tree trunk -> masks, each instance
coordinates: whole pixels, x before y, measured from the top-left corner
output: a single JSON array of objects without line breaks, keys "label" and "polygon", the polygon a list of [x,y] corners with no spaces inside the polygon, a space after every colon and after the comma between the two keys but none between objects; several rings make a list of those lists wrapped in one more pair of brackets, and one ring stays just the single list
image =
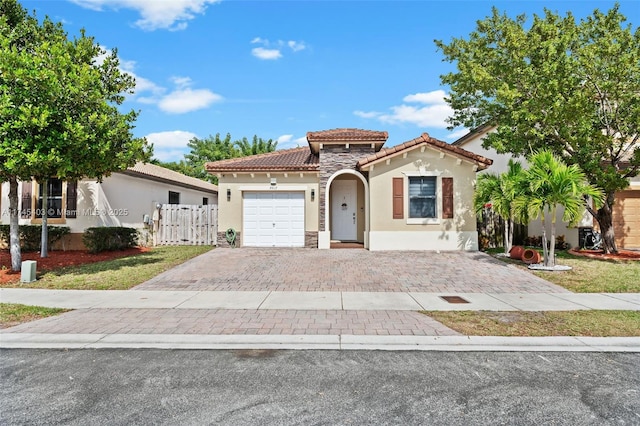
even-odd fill
[{"label": "tree trunk", "polygon": [[513,235],[513,223],[511,219],[507,219],[503,221],[504,225],[504,248],[505,254],[509,254],[510,251],[512,247]]},{"label": "tree trunk", "polygon": [[17,272],[21,270],[21,253],[19,235],[19,222],[18,199],[18,183],[16,177],[11,177],[9,180],[9,199],[10,221],[10,243],[11,267],[12,271]]},{"label": "tree trunk", "polygon": [[545,256],[544,262],[545,266],[554,267],[555,265],[555,254],[556,226],[555,217],[556,213],[554,210],[552,218],[553,218],[551,225],[551,238],[550,240],[548,258]]},{"label": "tree trunk", "polygon": [[541,218],[542,228],[542,243],[543,249],[544,265],[549,267],[548,262],[548,254],[549,256],[548,250],[546,228],[546,224],[544,219],[545,213],[544,215],[544,211]]},{"label": "tree trunk", "polygon": [[613,224],[613,220],[612,209],[607,201],[601,208],[597,210],[597,214],[596,219],[600,228],[602,239],[602,246],[605,253],[619,253],[616,245]]},{"label": "tree trunk", "polygon": [[48,257],[48,230],[47,225],[48,211],[48,180],[44,179],[40,184],[42,191],[42,199],[41,216],[42,220],[41,241],[41,246],[40,257],[44,258]]}]

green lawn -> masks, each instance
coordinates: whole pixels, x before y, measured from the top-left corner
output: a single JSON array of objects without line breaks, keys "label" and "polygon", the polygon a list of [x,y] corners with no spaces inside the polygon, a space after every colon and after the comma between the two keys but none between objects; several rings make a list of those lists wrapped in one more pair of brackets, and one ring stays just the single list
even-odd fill
[{"label": "green lawn", "polygon": [[488,336],[602,336],[609,337],[640,336],[640,311],[620,311],[590,310],[588,311],[506,312],[472,311],[422,311],[422,313],[465,335]]},{"label": "green lawn", "polygon": [[[615,293],[635,293],[640,292],[640,261],[616,261],[595,259],[572,255],[564,251],[557,251],[556,264],[571,266],[573,270],[556,272],[530,271],[523,262],[507,258],[498,258],[506,262],[514,264],[542,278],[567,289],[571,291],[581,293],[598,292]],[[502,253],[503,249],[492,249],[487,252],[491,254]]]},{"label": "green lawn", "polygon": [[55,315],[69,311],[64,309],[40,307],[38,306],[29,306],[18,304],[14,304],[0,303],[0,329],[7,328],[26,322],[31,321]]},{"label": "green lawn", "polygon": [[44,273],[34,282],[29,284],[13,283],[13,287],[29,288],[62,289],[109,290],[122,290],[129,289],[148,280],[161,273],[192,258],[211,250],[211,246],[166,246],[154,248],[151,251],[132,256],[106,261],[58,269]]}]

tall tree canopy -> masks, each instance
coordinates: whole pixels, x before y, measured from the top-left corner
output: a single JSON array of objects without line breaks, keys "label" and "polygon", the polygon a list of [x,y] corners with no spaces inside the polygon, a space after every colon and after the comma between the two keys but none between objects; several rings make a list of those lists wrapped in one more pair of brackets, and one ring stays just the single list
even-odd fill
[{"label": "tall tree canopy", "polygon": [[[134,111],[120,113],[119,106],[125,101],[125,94],[133,91],[136,83],[131,76],[120,71],[117,51],[106,52],[83,31],[73,39],[68,37],[61,23],[55,23],[46,16],[41,23],[15,0],[0,0],[0,177],[10,182],[11,233],[17,235],[17,180],[37,180],[44,183],[51,178],[66,180],[93,178],[100,180],[111,173],[150,159],[151,148],[144,139],[134,138],[132,134],[133,124],[138,114]],[[19,268],[19,250],[15,260],[12,241],[12,269]]]},{"label": "tall tree canopy", "polygon": [[184,160],[177,162],[156,162],[160,165],[185,174],[194,177],[214,183],[217,183],[217,177],[211,175],[205,171],[204,164],[210,162],[239,157],[260,154],[274,151],[277,146],[277,141],[270,140],[265,140],[254,135],[250,143],[246,137],[239,140],[233,141],[229,132],[223,139],[218,132],[215,136],[211,135],[203,139],[195,137],[190,140],[187,145],[190,149],[189,153],[184,155]]},{"label": "tall tree canopy", "polygon": [[493,147],[500,153],[524,155],[549,148],[568,164],[576,164],[583,170],[590,183],[604,190],[606,202],[598,209],[588,208],[598,222],[602,231],[605,251],[617,251],[612,223],[612,209],[616,192],[628,186],[628,179],[640,173],[640,29],[625,24],[626,20],[617,5],[605,14],[596,9],[592,15],[577,23],[570,12],[564,18],[545,9],[544,16],[534,15],[531,25],[523,14],[512,19],[494,8],[491,16],[477,22],[477,28],[466,39],[454,38],[448,44],[436,39],[436,43],[447,61],[456,64],[457,70],[441,76],[442,83],[450,87],[448,102],[455,111],[449,122],[453,127],[461,125],[472,128],[485,124],[496,125],[496,130],[484,139],[484,148]]}]

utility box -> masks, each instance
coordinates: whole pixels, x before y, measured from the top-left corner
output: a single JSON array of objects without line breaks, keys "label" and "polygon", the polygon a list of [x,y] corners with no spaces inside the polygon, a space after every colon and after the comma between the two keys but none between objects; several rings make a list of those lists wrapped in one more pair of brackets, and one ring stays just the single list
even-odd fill
[{"label": "utility box", "polygon": [[37,261],[23,261],[21,265],[21,282],[26,283],[30,283],[36,281],[36,271]]}]

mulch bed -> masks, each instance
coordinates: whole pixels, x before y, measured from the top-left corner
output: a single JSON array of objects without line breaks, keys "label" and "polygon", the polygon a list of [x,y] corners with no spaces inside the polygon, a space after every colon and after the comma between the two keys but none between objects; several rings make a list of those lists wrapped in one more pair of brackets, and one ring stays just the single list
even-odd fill
[{"label": "mulch bed", "polygon": [[[50,251],[47,258],[41,258],[39,252],[22,252],[22,261],[29,260],[35,260],[37,263],[37,268],[38,272],[49,271],[65,267],[97,262],[135,255],[150,251],[150,249],[145,247],[141,247],[123,250],[103,252],[95,254],[88,253],[87,251],[74,250],[60,251]],[[0,250],[0,284],[11,282],[15,282],[20,280],[20,272],[12,272],[10,253],[8,250]]]},{"label": "mulch bed", "polygon": [[612,260],[640,260],[640,251],[621,250],[617,253],[606,254],[601,250],[579,250],[571,249],[567,252],[573,255],[586,257],[595,259]]}]

